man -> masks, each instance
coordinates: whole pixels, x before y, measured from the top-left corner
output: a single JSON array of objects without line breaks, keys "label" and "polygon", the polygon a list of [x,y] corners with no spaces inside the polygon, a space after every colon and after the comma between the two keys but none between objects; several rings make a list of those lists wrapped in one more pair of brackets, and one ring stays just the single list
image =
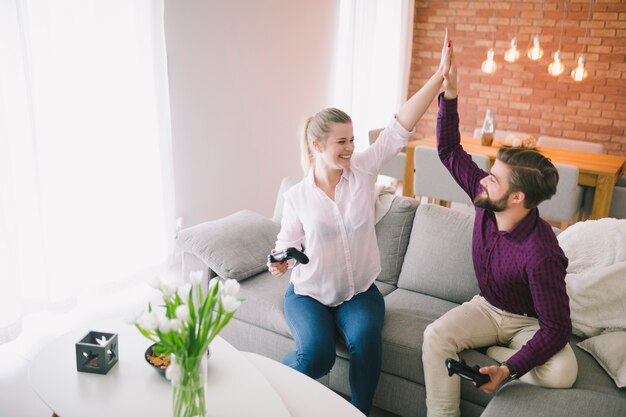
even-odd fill
[{"label": "man", "polygon": [[490,173],[480,170],[461,146],[457,108],[457,77],[454,53],[450,53],[451,69],[443,84],[444,92],[439,97],[439,109],[437,125],[438,151],[441,160],[455,179],[474,201],[476,208],[472,244],[473,262],[481,295],[451,310],[429,326],[424,333],[423,360],[427,398],[428,416],[460,416],[460,378],[449,378],[444,363],[447,357],[458,359],[458,352],[470,348],[489,347],[487,355],[503,363],[499,366],[482,367],[479,372],[489,375],[490,381],[479,388],[488,393],[493,392],[506,381],[517,378],[532,384],[556,388],[567,388],[573,386],[577,373],[577,363],[569,341],[572,329],[565,280],[567,261],[549,224],[539,217],[537,205],[555,194],[559,173],[549,160],[533,150],[514,148],[501,148]]}]

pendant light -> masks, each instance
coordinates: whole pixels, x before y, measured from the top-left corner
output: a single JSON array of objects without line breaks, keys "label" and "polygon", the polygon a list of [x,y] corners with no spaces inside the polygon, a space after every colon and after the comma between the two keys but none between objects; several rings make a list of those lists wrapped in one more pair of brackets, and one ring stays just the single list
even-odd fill
[{"label": "pendant light", "polygon": [[585,59],[584,54],[587,42],[590,21],[592,13],[593,6],[594,0],[590,0],[590,3],[585,35],[581,52],[581,53],[578,59],[578,64],[576,68],[571,72],[571,76],[576,82],[580,82],[587,78],[588,74],[587,70],[585,68]]},{"label": "pendant light", "polygon": [[492,47],[488,50],[487,55],[487,60],[483,61],[481,65],[481,70],[487,74],[491,74],[495,72],[497,68],[497,65],[494,59],[495,55],[494,49],[495,45],[495,31],[496,33],[495,21],[497,14],[497,0],[494,6],[493,23]]},{"label": "pendant light", "polygon": [[494,58],[495,53],[493,47],[488,50],[487,60],[483,61],[481,68],[482,71],[488,74],[490,74],[494,73],[497,68],[497,64],[495,63]]},{"label": "pendant light", "polygon": [[581,54],[578,59],[578,63],[577,67],[573,70],[572,69],[571,75],[574,80],[578,82],[582,81],[587,78],[588,74],[588,72],[585,68],[585,59],[583,54]]},{"label": "pendant light", "polygon": [[568,0],[564,0],[564,16],[561,25],[561,32],[559,40],[559,46],[557,50],[554,55],[553,62],[549,65],[548,69],[548,73],[553,76],[557,77],[563,73],[565,68],[561,61],[561,52],[562,40],[564,32],[564,27],[568,12]]},{"label": "pendant light", "polygon": [[519,23],[520,15],[519,4],[519,0],[517,0],[516,3],[517,14],[516,21],[516,29],[515,36],[511,40],[511,47],[506,51],[504,55],[504,59],[506,62],[513,63],[517,61],[520,57],[520,53],[517,47],[517,34],[519,31]]},{"label": "pendant light", "polygon": [[[543,56],[544,52],[540,45],[539,28],[533,39],[533,46],[527,50],[527,54],[528,58],[534,61],[537,61]],[[544,0],[541,0],[541,19],[543,22],[543,12]]]}]

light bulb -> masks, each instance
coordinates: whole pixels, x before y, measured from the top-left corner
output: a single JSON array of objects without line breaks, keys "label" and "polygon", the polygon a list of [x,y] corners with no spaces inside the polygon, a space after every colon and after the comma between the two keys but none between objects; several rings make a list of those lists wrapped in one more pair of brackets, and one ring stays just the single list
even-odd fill
[{"label": "light bulb", "polygon": [[497,66],[494,60],[494,52],[493,48],[489,48],[487,60],[483,61],[481,68],[482,71],[488,74],[492,74],[496,70]]},{"label": "light bulb", "polygon": [[560,62],[561,54],[560,50],[558,50],[554,55],[554,61],[549,65],[548,70],[549,74],[556,77],[557,76],[561,75],[564,71],[564,65]]},{"label": "light bulb", "polygon": [[582,81],[587,78],[588,74],[587,70],[585,68],[585,60],[584,55],[581,55],[578,60],[578,65],[573,71],[572,69],[571,75],[574,80],[578,82]]},{"label": "light bulb", "polygon": [[511,45],[510,49],[507,50],[504,55],[504,60],[510,63],[514,63],[518,60],[520,56],[520,52],[517,48],[517,40],[514,36],[511,41]]},{"label": "light bulb", "polygon": [[527,53],[528,58],[534,61],[538,60],[542,57],[544,52],[541,48],[539,35],[535,35],[532,48],[529,49]]}]

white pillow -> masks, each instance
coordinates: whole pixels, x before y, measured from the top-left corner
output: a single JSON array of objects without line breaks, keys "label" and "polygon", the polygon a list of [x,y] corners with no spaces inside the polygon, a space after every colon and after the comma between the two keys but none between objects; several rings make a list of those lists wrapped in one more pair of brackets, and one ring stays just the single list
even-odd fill
[{"label": "white pillow", "polygon": [[591,354],[596,360],[611,377],[619,388],[626,387],[626,331],[617,331],[603,334],[589,338],[577,344],[577,346]]}]

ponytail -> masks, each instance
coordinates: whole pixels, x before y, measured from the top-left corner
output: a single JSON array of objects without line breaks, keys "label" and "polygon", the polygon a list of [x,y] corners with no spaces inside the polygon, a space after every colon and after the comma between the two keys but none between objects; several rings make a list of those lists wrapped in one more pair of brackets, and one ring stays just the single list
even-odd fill
[{"label": "ponytail", "polygon": [[313,154],[310,148],[308,137],[308,132],[310,124],[314,117],[308,117],[305,121],[300,144],[301,150],[301,165],[304,175],[306,176],[313,162]]},{"label": "ponytail", "polygon": [[306,176],[313,163],[314,155],[311,148],[313,139],[317,139],[321,143],[325,142],[333,124],[343,124],[352,122],[350,117],[344,112],[335,108],[328,108],[319,112],[314,116],[306,119],[301,140],[301,166]]}]

